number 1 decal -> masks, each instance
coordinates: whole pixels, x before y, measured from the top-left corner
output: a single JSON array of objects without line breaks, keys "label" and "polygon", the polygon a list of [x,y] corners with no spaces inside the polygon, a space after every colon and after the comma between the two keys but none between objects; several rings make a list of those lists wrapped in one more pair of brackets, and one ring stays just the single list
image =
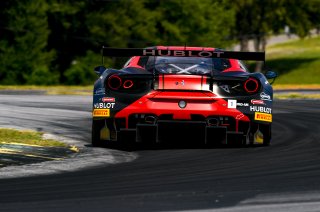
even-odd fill
[{"label": "number 1 decal", "polygon": [[236,108],[237,104],[237,100],[228,100],[228,108]]}]

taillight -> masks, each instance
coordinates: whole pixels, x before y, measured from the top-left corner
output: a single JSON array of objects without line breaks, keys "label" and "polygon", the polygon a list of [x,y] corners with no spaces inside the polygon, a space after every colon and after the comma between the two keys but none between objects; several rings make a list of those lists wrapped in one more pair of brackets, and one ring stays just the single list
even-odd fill
[{"label": "taillight", "polygon": [[132,80],[125,80],[123,84],[123,88],[127,89],[131,88],[134,84]]},{"label": "taillight", "polygon": [[245,81],[243,87],[244,85],[244,89],[247,93],[251,94],[257,92],[259,88],[259,84],[258,80],[257,80],[254,78],[250,78]]},{"label": "taillight", "polygon": [[134,84],[133,80],[129,79],[124,79],[119,76],[115,74],[113,75],[112,75],[108,78],[107,83],[108,87],[113,90],[117,90],[128,89],[132,88],[134,85]]},{"label": "taillight", "polygon": [[109,88],[110,88],[114,90],[118,90],[122,85],[122,79],[117,75],[113,75],[109,77],[108,80],[108,84]]}]

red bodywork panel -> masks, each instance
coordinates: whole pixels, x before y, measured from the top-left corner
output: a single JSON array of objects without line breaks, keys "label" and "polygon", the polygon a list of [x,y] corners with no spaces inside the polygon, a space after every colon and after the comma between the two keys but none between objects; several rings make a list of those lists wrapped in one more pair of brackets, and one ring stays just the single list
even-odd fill
[{"label": "red bodywork panel", "polygon": [[158,89],[175,90],[195,90],[193,91],[202,90],[209,90],[209,85],[207,82],[207,76],[191,75],[164,75],[164,74],[159,76],[159,82]]},{"label": "red bodywork panel", "polygon": [[[127,106],[125,109],[118,112],[115,117],[118,118],[126,118],[133,114],[145,114],[143,113],[153,114],[157,116],[164,114],[173,114],[173,118],[176,120],[190,120],[192,114],[200,114],[206,117],[218,115],[221,116],[230,116],[236,118],[236,124],[239,120],[244,121],[249,121],[249,118],[236,109],[228,108],[228,104],[227,101],[218,97],[214,94],[210,92],[188,92],[178,91],[174,92],[170,91],[154,91],[145,96],[144,96],[135,102]],[[186,108],[180,108],[178,104],[182,100],[187,102]],[[126,124],[128,128],[128,123],[126,123]]]}]

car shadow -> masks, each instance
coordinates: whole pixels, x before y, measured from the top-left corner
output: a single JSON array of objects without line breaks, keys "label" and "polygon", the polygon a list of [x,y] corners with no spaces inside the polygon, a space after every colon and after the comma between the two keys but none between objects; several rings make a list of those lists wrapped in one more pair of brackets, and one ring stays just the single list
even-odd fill
[{"label": "car shadow", "polygon": [[95,147],[90,144],[86,144],[85,147],[92,148],[106,148],[116,150],[131,152],[139,151],[152,150],[167,150],[194,149],[230,149],[251,148],[259,148],[263,147],[263,145],[255,144],[256,145],[250,144],[251,145],[235,144],[222,144],[210,145],[202,144],[194,142],[182,143],[169,143],[165,142],[161,143],[138,143],[130,142],[132,143],[122,144],[103,144],[99,147]]}]

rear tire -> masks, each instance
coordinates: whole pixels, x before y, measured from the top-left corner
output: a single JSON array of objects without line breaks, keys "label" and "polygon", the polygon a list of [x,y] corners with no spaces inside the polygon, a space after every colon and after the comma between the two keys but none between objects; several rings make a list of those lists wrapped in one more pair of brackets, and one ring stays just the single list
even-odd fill
[{"label": "rear tire", "polygon": [[102,142],[100,138],[100,131],[102,126],[101,125],[99,121],[92,120],[92,146],[94,147],[98,147],[102,146]]},{"label": "rear tire", "polygon": [[263,131],[264,137],[263,146],[268,146],[270,145],[271,137],[271,124],[267,125],[264,125]]},{"label": "rear tire", "polygon": [[[249,141],[250,145],[268,146],[270,145],[271,137],[271,124],[253,124],[255,125],[251,125],[251,129],[249,135]],[[263,142],[258,144],[254,142],[254,135],[258,128],[259,126],[259,129],[263,135]]]}]

